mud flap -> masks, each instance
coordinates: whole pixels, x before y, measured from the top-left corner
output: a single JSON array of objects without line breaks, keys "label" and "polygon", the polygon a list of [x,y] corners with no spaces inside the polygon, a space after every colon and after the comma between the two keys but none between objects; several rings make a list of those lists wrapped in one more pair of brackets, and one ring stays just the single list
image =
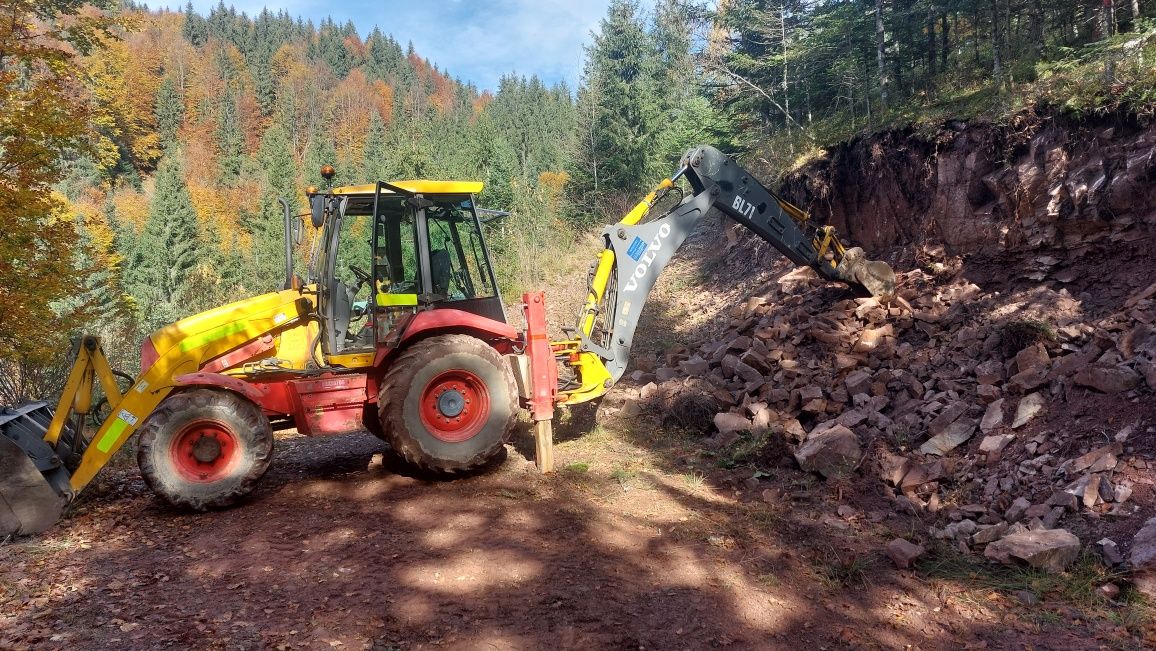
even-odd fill
[{"label": "mud flap", "polygon": [[52,416],[52,411],[45,403],[34,403],[14,409],[6,409],[0,412],[0,538],[15,535],[26,535],[43,532],[56,523],[67,500],[69,473],[51,446],[42,439]]}]

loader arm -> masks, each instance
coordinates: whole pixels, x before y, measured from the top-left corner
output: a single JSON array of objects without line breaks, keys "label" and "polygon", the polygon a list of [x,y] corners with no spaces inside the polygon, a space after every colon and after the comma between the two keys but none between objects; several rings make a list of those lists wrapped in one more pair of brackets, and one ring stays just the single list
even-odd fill
[{"label": "loader arm", "polygon": [[[699,220],[716,208],[755,233],[797,265],[813,267],[822,277],[860,287],[879,298],[888,299],[895,293],[895,275],[885,263],[867,261],[861,248],[846,248],[831,227],[812,224],[807,213],[774,194],[737,163],[712,146],[698,146],[682,157],[679,170],[636,205],[619,223],[605,228],[602,234],[605,246],[589,276],[588,296],[568,340],[551,343],[557,360],[571,371],[574,378],[558,392],[562,404],[582,403],[605,394],[624,374],[640,313],[657,279]],[[653,206],[685,176],[693,192],[663,215],[644,221]]]}]

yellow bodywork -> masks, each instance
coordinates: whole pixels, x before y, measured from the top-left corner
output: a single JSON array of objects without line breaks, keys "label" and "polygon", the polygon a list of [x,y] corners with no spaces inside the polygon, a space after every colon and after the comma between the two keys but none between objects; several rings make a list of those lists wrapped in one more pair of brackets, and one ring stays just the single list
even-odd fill
[{"label": "yellow bodywork", "polygon": [[[426,195],[441,194],[447,195],[466,194],[480,194],[483,188],[483,183],[478,181],[448,181],[426,180],[391,181],[392,185],[414,193]],[[376,192],[377,184],[361,184],[363,185],[344,186],[333,189],[332,193],[336,195],[367,195],[372,198]],[[383,192],[393,194],[387,188]]]},{"label": "yellow bodywork", "polygon": [[[588,401],[604,395],[611,387],[611,374],[601,359],[594,352],[580,350],[580,340],[569,340],[558,342],[552,342],[551,346],[557,356],[561,357],[569,367],[573,369],[580,384],[577,388],[560,392],[560,404],[576,404]],[[584,307],[579,317],[578,330],[582,336],[591,337],[598,313],[615,267],[615,253],[608,245],[601,253],[598,260]],[[624,225],[635,225],[647,214],[657,200],[674,185],[672,180],[666,179],[628,212],[618,223]]]},{"label": "yellow bodywork", "polygon": [[[175,377],[196,372],[208,361],[265,335],[273,337],[273,349],[257,355],[246,363],[274,357],[283,368],[303,369],[313,355],[309,346],[316,341],[317,325],[309,316],[314,310],[313,301],[299,290],[292,289],[242,300],[181,320],[152,334],[149,339],[157,354],[156,361],[140,375],[132,386],[122,395],[98,344],[93,351],[82,345],[45,438],[49,443],[56,444],[69,413],[86,413],[91,406],[94,379],[100,382],[111,408],[111,414],[95,433],[71,479],[71,488],[75,493],[83,489],[138,428],[166,396],[177,386]],[[244,368],[225,372],[232,375],[242,372]]]}]

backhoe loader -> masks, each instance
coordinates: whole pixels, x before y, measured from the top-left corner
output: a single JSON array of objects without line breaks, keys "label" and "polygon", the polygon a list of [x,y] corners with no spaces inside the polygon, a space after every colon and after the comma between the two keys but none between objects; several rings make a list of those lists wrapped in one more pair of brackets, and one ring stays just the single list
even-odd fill
[{"label": "backhoe loader", "polygon": [[[420,180],[307,190],[312,225],[318,230],[306,280],[294,275],[293,240],[300,240],[300,222],[283,199],[286,261],[284,288],[188,317],[152,333],[141,345],[141,372],[123,389],[94,336],[80,338],[72,369],[57,405],[36,403],[0,412],[0,537],[44,531],[135,433],[140,474],[159,497],[177,507],[200,511],[232,505],[250,493],[272,462],[274,430],[293,428],[310,437],[369,430],[385,440],[402,459],[425,471],[450,476],[480,468],[503,448],[523,408],[535,423],[537,463],[545,473],[553,467],[550,424],[557,405],[587,402],[605,394],[623,376],[641,310],[659,274],[699,220],[716,208],[750,229],[797,265],[813,267],[820,275],[886,298],[894,293],[896,278],[887,264],[867,261],[861,249],[846,248],[830,227],[812,224],[806,213],[773,194],[734,161],[713,147],[699,146],[686,153],[679,168],[617,223],[602,231],[604,247],[588,276],[586,301],[563,341],[549,340],[542,292],[522,295],[526,327],[521,333],[507,322],[475,200],[482,183]],[[96,428],[84,427],[101,402],[109,414]],[[330,185],[335,171],[327,165],[321,173]],[[674,207],[652,215],[658,203]]]}]

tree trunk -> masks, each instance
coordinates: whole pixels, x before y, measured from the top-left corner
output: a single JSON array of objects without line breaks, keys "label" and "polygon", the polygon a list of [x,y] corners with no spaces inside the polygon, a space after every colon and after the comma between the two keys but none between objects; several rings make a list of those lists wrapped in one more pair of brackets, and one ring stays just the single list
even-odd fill
[{"label": "tree trunk", "polygon": [[941,46],[940,50],[941,58],[941,63],[940,68],[945,71],[947,70],[949,47],[949,25],[946,11],[941,17]]},{"label": "tree trunk", "polygon": [[1131,9],[1132,17],[1134,21],[1140,19],[1140,7],[1139,0],[1131,0]]},{"label": "tree trunk", "polygon": [[885,65],[885,36],[884,25],[882,16],[883,0],[875,0],[876,36],[877,53],[878,75],[878,80],[882,107],[885,109],[888,103],[888,90],[887,92],[888,80]]},{"label": "tree trunk", "polygon": [[784,95],[784,120],[785,128],[789,137],[791,126],[791,121],[789,101],[789,85],[788,66],[787,25],[785,15],[785,4],[781,3],[780,6],[781,35],[782,37],[781,42],[783,57],[783,74],[782,87]]},{"label": "tree trunk", "polygon": [[1042,5],[1042,0],[1032,0],[1031,8],[1032,12],[1031,37],[1034,59],[1039,60],[1044,47],[1045,17]]},{"label": "tree trunk", "polygon": [[998,0],[991,0],[992,22],[992,28],[991,41],[993,53],[993,77],[997,83],[997,87],[1002,89],[1002,70],[1000,52],[1000,26]]},{"label": "tree trunk", "polygon": [[936,23],[933,5],[929,5],[927,11],[926,23],[927,35],[927,65],[928,81],[927,86],[930,87],[931,83],[931,79],[935,77],[937,72],[936,68],[937,60],[935,27]]}]

